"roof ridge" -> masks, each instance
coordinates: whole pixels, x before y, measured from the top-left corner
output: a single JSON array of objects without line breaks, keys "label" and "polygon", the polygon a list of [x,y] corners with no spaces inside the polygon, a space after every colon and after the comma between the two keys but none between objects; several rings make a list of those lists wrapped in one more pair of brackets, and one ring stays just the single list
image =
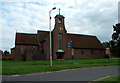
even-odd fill
[{"label": "roof ridge", "polygon": [[70,33],[66,33],[69,35],[73,35],[84,36],[95,37],[97,36],[94,35],[90,35],[80,34]]},{"label": "roof ridge", "polygon": [[38,35],[35,33],[18,33],[18,32],[15,34],[20,34],[31,35]]},{"label": "roof ridge", "polygon": [[50,31],[41,30],[37,30],[37,32],[48,32]]}]

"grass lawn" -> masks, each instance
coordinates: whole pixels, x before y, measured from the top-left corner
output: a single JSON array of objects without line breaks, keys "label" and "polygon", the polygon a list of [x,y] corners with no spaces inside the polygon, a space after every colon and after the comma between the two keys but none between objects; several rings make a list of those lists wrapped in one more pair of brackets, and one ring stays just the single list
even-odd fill
[{"label": "grass lawn", "polygon": [[[12,60],[2,61],[2,74],[4,75],[19,74],[34,73],[39,72],[54,71],[66,69],[79,68],[86,67],[90,67],[103,66],[107,66],[120,65],[120,63],[118,63],[118,59],[73,59],[71,60],[66,60],[68,61],[62,60],[53,60],[53,64],[52,68],[50,68],[49,63],[51,61],[47,60],[33,61],[14,61]],[[68,62],[71,61],[73,62]],[[76,63],[78,64],[73,64]]]},{"label": "grass lawn", "polygon": [[108,77],[94,83],[120,83],[120,75],[115,75],[117,76],[112,76]]}]

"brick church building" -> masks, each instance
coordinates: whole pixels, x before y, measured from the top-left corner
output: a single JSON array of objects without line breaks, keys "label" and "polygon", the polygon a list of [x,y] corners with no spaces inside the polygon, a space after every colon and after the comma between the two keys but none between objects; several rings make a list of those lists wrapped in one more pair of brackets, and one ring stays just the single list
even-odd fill
[{"label": "brick church building", "polygon": [[[62,59],[72,59],[89,58],[104,58],[105,56],[105,49],[96,36],[85,35],[77,34],[67,33],[67,31],[65,27],[64,21],[65,17],[59,14],[55,16],[55,25],[53,30],[52,31],[52,54],[53,60]],[[50,56],[50,43],[49,31],[45,31],[39,30],[38,29],[37,34],[17,33],[19,32],[16,33],[15,44],[15,48],[12,48],[11,51],[11,55],[12,55],[14,60],[33,60],[49,60]]]}]

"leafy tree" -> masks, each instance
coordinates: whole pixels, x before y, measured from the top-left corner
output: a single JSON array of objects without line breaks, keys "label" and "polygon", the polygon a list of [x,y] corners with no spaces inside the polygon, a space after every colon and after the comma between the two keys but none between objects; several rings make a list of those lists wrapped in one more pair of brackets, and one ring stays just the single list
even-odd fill
[{"label": "leafy tree", "polygon": [[115,31],[112,35],[112,40],[110,41],[111,47],[110,45],[111,49],[111,54],[114,56],[120,57],[120,23],[119,23],[114,26],[113,24],[113,30]]},{"label": "leafy tree", "polygon": [[105,48],[109,48],[110,47],[110,43],[108,42],[104,42],[102,43]]},{"label": "leafy tree", "polygon": [[4,52],[5,55],[10,53],[6,50]]}]

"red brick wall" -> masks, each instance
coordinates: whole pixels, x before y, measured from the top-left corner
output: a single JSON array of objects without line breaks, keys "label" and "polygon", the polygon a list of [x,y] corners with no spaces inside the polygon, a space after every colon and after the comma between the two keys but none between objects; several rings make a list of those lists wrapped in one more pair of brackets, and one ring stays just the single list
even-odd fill
[{"label": "red brick wall", "polygon": [[[64,44],[65,48],[66,46],[65,53],[64,59],[72,59],[72,42],[69,36],[67,35],[65,39],[66,39],[65,46]],[[66,47],[69,45],[67,45],[68,41],[70,44],[71,42],[70,47]]]},{"label": "red brick wall", "polygon": [[50,58],[50,43],[49,39],[50,41],[49,36],[48,34],[48,38],[47,36],[46,40],[43,45],[44,51],[44,55],[46,56],[46,60],[49,60]]},{"label": "red brick wall", "polygon": [[13,60],[15,57],[15,49],[12,49],[11,52],[11,56]]},{"label": "red brick wall", "polygon": [[14,50],[11,50],[11,56],[14,56],[15,52],[14,54]]},{"label": "red brick wall", "polygon": [[33,46],[37,49],[34,50],[38,50],[38,46],[34,45],[24,45],[23,44],[24,48],[24,54],[21,53],[21,47],[22,45],[17,45],[15,47],[15,58],[13,59],[18,60],[24,60],[25,57],[27,61],[28,60],[33,60],[32,57],[33,53],[32,51],[33,49],[34,51]]},{"label": "red brick wall", "polygon": [[93,52],[93,56],[91,53],[91,49],[84,49],[84,55],[81,54],[81,50],[83,49],[74,49],[74,57],[75,59],[80,58],[105,58],[105,50],[95,50],[94,48]]},{"label": "red brick wall", "polygon": [[9,54],[3,54],[2,56],[2,60],[12,60],[12,56]]},{"label": "red brick wall", "polygon": [[33,54],[32,50],[28,50],[25,52],[26,60],[27,61],[32,61],[33,59]]},{"label": "red brick wall", "polygon": [[21,54],[21,45],[15,45],[15,58],[14,59],[18,61],[21,60],[23,60],[23,58]]}]

